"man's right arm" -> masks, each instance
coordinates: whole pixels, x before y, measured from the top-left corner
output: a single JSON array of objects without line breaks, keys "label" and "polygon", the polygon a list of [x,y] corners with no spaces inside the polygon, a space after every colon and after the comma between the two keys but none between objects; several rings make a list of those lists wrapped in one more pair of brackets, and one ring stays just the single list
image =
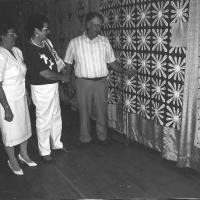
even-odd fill
[{"label": "man's right arm", "polygon": [[69,80],[71,80],[71,76],[73,68],[73,64],[65,63],[65,67],[63,68],[61,72],[63,73],[61,74],[68,76],[69,78]]},{"label": "man's right arm", "polygon": [[74,43],[72,39],[69,43],[68,47],[67,47],[64,59],[65,65],[65,66],[62,72],[65,74],[69,75],[70,79],[71,79],[72,70],[73,70],[74,54]]}]

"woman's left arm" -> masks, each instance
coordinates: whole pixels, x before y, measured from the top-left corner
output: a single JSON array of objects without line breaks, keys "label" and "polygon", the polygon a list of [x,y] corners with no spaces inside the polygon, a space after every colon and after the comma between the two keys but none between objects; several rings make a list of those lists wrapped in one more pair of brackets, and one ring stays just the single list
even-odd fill
[{"label": "woman's left arm", "polygon": [[28,106],[31,106],[32,102],[30,93],[28,91],[26,87],[25,89],[25,93],[27,100]]},{"label": "woman's left arm", "polygon": [[4,119],[9,122],[11,122],[13,120],[14,116],[11,109],[9,105],[4,91],[2,86],[2,82],[0,82],[0,103],[1,103],[3,107],[5,112],[5,116]]}]

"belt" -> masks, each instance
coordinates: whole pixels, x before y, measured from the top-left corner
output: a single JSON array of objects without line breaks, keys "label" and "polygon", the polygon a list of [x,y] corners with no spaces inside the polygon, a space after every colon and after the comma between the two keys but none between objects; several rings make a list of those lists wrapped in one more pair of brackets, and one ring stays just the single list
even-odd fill
[{"label": "belt", "polygon": [[105,75],[104,77],[100,77],[92,78],[86,78],[80,77],[82,78],[76,77],[74,78],[78,79],[90,80],[95,81],[101,80],[107,77]]}]

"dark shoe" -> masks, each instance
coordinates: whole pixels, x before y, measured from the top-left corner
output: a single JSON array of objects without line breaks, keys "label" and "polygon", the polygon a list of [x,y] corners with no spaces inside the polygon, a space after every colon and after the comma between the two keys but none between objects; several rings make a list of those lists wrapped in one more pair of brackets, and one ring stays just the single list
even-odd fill
[{"label": "dark shoe", "polygon": [[54,161],[50,155],[45,155],[47,156],[41,156],[42,161],[47,164],[50,164],[54,162]]},{"label": "dark shoe", "polygon": [[105,140],[98,140],[97,144],[104,146],[108,146],[109,144],[108,140],[107,139]]},{"label": "dark shoe", "polygon": [[80,142],[76,145],[81,149],[85,149],[89,148],[89,147],[91,144],[91,142]]},{"label": "dark shoe", "polygon": [[58,154],[62,154],[65,153],[70,152],[70,150],[65,148],[64,146],[63,148],[57,149],[53,149],[54,152]]}]

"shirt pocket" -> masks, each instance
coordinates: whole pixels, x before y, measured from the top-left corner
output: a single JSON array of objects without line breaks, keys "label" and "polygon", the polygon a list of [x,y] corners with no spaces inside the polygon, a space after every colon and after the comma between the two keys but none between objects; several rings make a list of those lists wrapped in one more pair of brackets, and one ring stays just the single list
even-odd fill
[{"label": "shirt pocket", "polygon": [[95,46],[96,50],[95,48],[96,58],[102,60],[100,61],[105,61],[106,63],[106,55],[107,55],[106,51],[107,51],[106,47],[106,43],[104,42],[100,42],[95,45],[96,47]]}]

